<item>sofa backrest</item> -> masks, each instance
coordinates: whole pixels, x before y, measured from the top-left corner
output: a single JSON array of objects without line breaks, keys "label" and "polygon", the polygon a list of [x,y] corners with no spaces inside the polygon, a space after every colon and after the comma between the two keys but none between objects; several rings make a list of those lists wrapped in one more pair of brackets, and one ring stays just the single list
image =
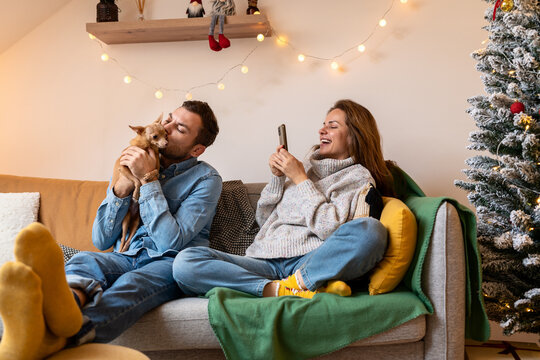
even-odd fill
[{"label": "sofa backrest", "polygon": [[0,192],[40,192],[40,207],[38,221],[44,224],[51,232],[58,243],[81,250],[98,251],[93,245],[91,240],[92,226],[98,207],[105,197],[108,184],[106,181],[90,181],[68,180],[41,178],[6,175],[0,175]]}]

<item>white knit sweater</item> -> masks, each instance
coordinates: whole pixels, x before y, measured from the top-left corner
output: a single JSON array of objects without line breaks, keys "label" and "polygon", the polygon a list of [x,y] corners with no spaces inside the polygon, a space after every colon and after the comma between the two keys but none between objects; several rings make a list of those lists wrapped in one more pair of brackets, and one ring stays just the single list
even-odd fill
[{"label": "white knit sweater", "polygon": [[288,258],[303,255],[315,249],[342,224],[353,218],[355,212],[362,187],[369,183],[375,186],[375,182],[368,170],[361,165],[353,163],[352,157],[344,160],[326,159],[321,158],[317,149],[304,164],[308,180],[296,185],[284,176],[280,177],[273,176],[261,193],[256,212],[256,220],[261,227],[251,246],[246,251],[247,256],[259,258]]}]

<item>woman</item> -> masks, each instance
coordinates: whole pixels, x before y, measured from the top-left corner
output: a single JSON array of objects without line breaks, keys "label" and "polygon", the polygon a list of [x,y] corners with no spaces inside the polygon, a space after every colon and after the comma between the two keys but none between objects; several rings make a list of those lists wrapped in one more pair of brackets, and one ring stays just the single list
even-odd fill
[{"label": "woman", "polygon": [[[318,292],[326,291],[346,295],[350,294],[350,288],[341,281],[331,283],[325,288],[327,281],[356,279],[371,270],[382,257],[386,246],[386,230],[380,222],[368,215],[373,212],[367,199],[373,198],[373,185],[384,195],[393,196],[392,176],[383,158],[376,122],[368,110],[351,100],[339,100],[328,112],[322,127],[319,131],[320,144],[314,147],[307,161],[303,164],[281,146],[270,156],[269,165],[273,177],[261,193],[256,212],[256,219],[261,228],[245,256],[234,255],[203,247],[188,248],[179,253],[173,264],[173,275],[183,292],[189,295],[202,295],[214,287],[226,287],[259,296],[275,296],[292,295],[311,298]],[[359,213],[365,216],[346,225],[354,227],[355,240],[351,242],[351,236],[331,235],[343,224]]]}]

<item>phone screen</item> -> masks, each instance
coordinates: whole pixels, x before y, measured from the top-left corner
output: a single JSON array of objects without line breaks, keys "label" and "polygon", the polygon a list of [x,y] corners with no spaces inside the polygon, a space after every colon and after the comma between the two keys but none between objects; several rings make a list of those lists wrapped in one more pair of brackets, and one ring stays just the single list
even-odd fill
[{"label": "phone screen", "polygon": [[289,151],[288,150],[287,137],[286,133],[286,129],[285,124],[281,124],[278,128],[278,132],[280,145],[283,145],[285,150]]}]

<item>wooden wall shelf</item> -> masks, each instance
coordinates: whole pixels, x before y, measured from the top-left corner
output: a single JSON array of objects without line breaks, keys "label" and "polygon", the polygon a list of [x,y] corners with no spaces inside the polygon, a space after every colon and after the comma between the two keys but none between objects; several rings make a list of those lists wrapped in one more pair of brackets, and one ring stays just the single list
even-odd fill
[{"label": "wooden wall shelf", "polygon": [[[86,31],[92,34],[104,43],[109,44],[143,43],[154,42],[188,41],[208,39],[208,33],[211,20],[211,17],[203,17],[199,18],[188,18],[149,20],[127,22],[112,22],[86,23]],[[270,25],[265,15],[260,14],[256,15],[250,15],[228,16],[226,17],[224,34],[229,38],[242,38],[255,37],[261,33],[267,36],[271,36],[271,30]],[[216,25],[215,32],[217,34],[220,26]]]}]

